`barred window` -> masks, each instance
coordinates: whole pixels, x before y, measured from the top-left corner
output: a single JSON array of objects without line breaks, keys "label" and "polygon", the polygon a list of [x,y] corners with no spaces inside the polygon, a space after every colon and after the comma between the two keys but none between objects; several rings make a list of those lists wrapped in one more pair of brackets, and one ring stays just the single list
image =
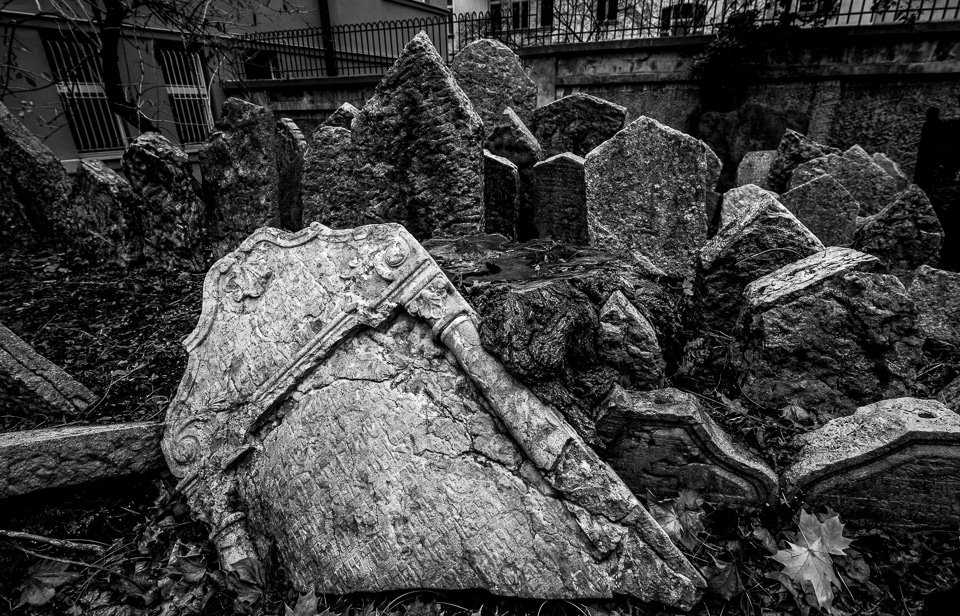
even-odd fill
[{"label": "barred window", "polygon": [[209,134],[213,121],[209,98],[204,81],[201,60],[198,53],[183,50],[158,47],[158,57],[163,75],[177,133],[182,144],[193,144],[203,142]]}]

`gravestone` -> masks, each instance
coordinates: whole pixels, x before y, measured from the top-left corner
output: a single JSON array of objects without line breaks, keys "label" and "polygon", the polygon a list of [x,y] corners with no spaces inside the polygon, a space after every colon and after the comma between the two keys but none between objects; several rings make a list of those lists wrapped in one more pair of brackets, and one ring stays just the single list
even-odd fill
[{"label": "gravestone", "polygon": [[886,154],[877,152],[871,156],[872,161],[882,168],[889,175],[896,181],[896,187],[898,191],[902,191],[911,183],[910,180],[895,161],[889,158]]},{"label": "gravestone", "polygon": [[763,187],[779,194],[785,193],[788,188],[794,170],[797,166],[810,160],[834,153],[839,153],[838,149],[820,144],[795,131],[787,129],[779,144],[772,162]]},{"label": "gravestone", "polygon": [[514,111],[509,108],[503,112],[500,122],[490,133],[485,146],[491,153],[509,160],[517,167],[519,182],[518,187],[516,239],[525,241],[538,237],[534,221],[535,203],[535,180],[534,167],[543,157],[541,147],[537,140]]},{"label": "gravestone", "polygon": [[193,176],[188,156],[159,133],[143,133],[131,142],[123,155],[122,168],[133,189],[143,231],[143,248],[144,260],[148,266],[162,269],[199,271],[205,268],[209,253],[206,243],[206,207],[200,196],[200,185]]},{"label": "gravestone", "polygon": [[831,154],[804,162],[795,168],[787,188],[794,188],[824,174],[830,175],[848,190],[860,205],[859,216],[868,216],[880,212],[894,199],[898,192],[898,182],[872,160],[866,152],[858,146],[854,146],[841,154]]},{"label": "gravestone", "polygon": [[608,597],[618,594],[690,609],[705,583],[617,476],[555,411],[522,386],[482,347],[474,313],[418,242],[401,225],[389,224],[337,231],[314,225],[293,235],[262,228],[206,278],[200,324],[185,342],[190,356],[187,371],[167,415],[163,451],[194,512],[216,529],[213,538],[227,567],[273,547],[295,590],[341,594],[410,588],[486,589],[499,594],[536,598]]},{"label": "gravestone", "polygon": [[645,117],[641,117],[587,155],[585,164],[586,172],[589,239],[591,244],[631,261],[647,261],[670,277],[692,279],[696,268],[697,252],[707,239],[706,202],[709,192],[715,187],[720,170],[720,161],[703,142]]},{"label": "gravestone", "polygon": [[304,160],[307,149],[307,140],[294,121],[288,118],[282,118],[276,123],[278,189],[277,196],[280,226],[287,230],[297,230],[302,228],[303,204],[303,174]]},{"label": "gravestone", "polygon": [[767,150],[763,151],[755,151],[747,152],[743,157],[737,169],[736,182],[736,186],[740,187],[750,184],[760,186],[764,185],[774,159],[776,155],[776,150]]},{"label": "gravestone", "polygon": [[519,178],[517,167],[511,161],[484,150],[484,223],[486,233],[499,233],[508,238],[516,238],[518,188]]},{"label": "gravestone", "polygon": [[884,273],[878,258],[846,248],[828,247],[823,251],[783,267],[746,286],[744,304],[733,345],[734,365],[738,371],[743,393],[760,406],[772,410],[792,403],[827,415],[848,414],[861,405],[881,399],[905,395],[912,387],[921,357],[921,343],[915,305],[898,278]]},{"label": "gravestone", "polygon": [[603,445],[602,456],[635,494],[644,495],[647,491],[661,498],[675,497],[680,490],[691,489],[708,502],[755,506],[761,506],[773,502],[779,495],[777,475],[752,451],[734,442],[711,418],[694,395],[671,388],[644,392],[628,391],[615,385],[598,410],[597,433]]},{"label": "gravestone", "polygon": [[576,245],[588,245],[586,201],[586,188],[584,170],[584,159],[568,152],[550,157],[534,166],[535,188],[534,220],[539,237]]},{"label": "gravestone", "polygon": [[592,150],[610,138],[623,128],[626,117],[626,108],[586,93],[576,92],[534,110],[530,124],[530,128],[543,149],[544,156],[548,157],[565,152],[570,152],[579,156],[585,156]]},{"label": "gravestone", "polygon": [[855,198],[833,176],[824,174],[816,177],[785,192],[780,198],[781,203],[790,211],[827,246],[849,246],[853,243],[858,214],[860,207]]},{"label": "gravestone", "polygon": [[459,85],[469,98],[475,110],[481,118],[488,135],[499,122],[502,112],[508,107],[514,110],[525,123],[529,122],[531,114],[536,107],[537,95],[537,84],[526,74],[517,55],[507,46],[495,39],[480,39],[470,43],[456,54],[451,65],[451,69]]},{"label": "gravestone", "polygon": [[748,184],[730,190],[723,194],[721,207],[720,228],[724,227],[748,216],[750,209],[763,206],[768,203],[778,201],[778,195],[770,191],[761,188],[754,184]]},{"label": "gravestone", "polygon": [[919,328],[925,340],[925,348],[960,360],[960,273],[941,270],[923,264],[916,270],[908,290],[917,307]]},{"label": "gravestone", "polygon": [[352,121],[360,111],[349,102],[345,102],[321,123],[321,126],[338,127],[351,130]]},{"label": "gravestone", "polygon": [[846,521],[855,521],[864,527],[885,526],[905,527],[914,530],[920,527],[955,527],[960,521],[960,501],[956,496],[960,491],[960,416],[936,401],[911,398],[886,399],[860,408],[851,416],[834,419],[806,437],[807,445],[800,451],[800,459],[784,473],[782,484],[788,498],[802,492],[805,503],[815,506],[830,506]]},{"label": "gravestone", "polygon": [[234,249],[250,232],[264,225],[279,226],[276,125],[272,110],[235,98],[229,98],[224,103],[215,129],[200,147],[198,154],[206,200],[211,205],[209,222],[214,256],[219,257]]},{"label": "gravestone", "polygon": [[619,373],[619,384],[630,389],[645,390],[659,387],[665,380],[665,361],[653,325],[630,301],[621,290],[612,293],[599,312],[600,331],[597,341],[599,358],[607,365],[614,367]]},{"label": "gravestone", "polygon": [[80,162],[73,184],[73,189],[61,214],[59,225],[68,242],[83,254],[125,267],[141,263],[143,256],[143,231],[133,191],[128,181],[99,160],[85,159]]},{"label": "gravestone", "polygon": [[303,206],[301,228],[316,222],[335,228],[348,228],[358,225],[365,216],[364,204],[360,199],[364,191],[364,176],[362,170],[363,155],[354,144],[350,131],[340,127],[322,126],[312,133],[307,143],[304,158],[302,180],[302,200]]}]

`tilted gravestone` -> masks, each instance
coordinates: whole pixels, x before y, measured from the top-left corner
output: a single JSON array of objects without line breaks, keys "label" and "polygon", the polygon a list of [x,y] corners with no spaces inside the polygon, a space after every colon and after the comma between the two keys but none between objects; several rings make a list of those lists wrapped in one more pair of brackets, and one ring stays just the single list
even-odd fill
[{"label": "tilted gravestone", "polygon": [[535,188],[534,218],[539,237],[553,239],[557,241],[577,245],[587,245],[589,241],[587,223],[586,198],[586,187],[584,167],[584,159],[568,152],[550,157],[534,166]]},{"label": "tilted gravestone", "polygon": [[746,217],[751,209],[768,202],[778,200],[778,195],[753,184],[747,184],[730,190],[723,194],[719,229]]},{"label": "tilted gravestone", "polygon": [[324,121],[320,126],[341,127],[350,130],[353,120],[359,111],[355,106],[348,102],[345,102],[327,118]]},{"label": "tilted gravestone", "polygon": [[579,156],[585,156],[592,150],[621,130],[626,119],[626,108],[600,98],[581,92],[577,92],[538,108],[533,112],[530,127],[543,149],[544,156],[548,157],[565,152],[570,152]]},{"label": "tilted gravestone", "polygon": [[516,238],[518,188],[519,178],[517,167],[511,161],[484,150],[484,225],[486,233],[499,233],[508,238]]},{"label": "tilted gravestone", "polygon": [[685,489],[693,489],[707,501],[760,506],[773,502],[779,496],[777,476],[754,452],[736,443],[711,419],[694,395],[671,388],[644,392],[628,391],[615,386],[600,407],[597,423],[597,434],[604,446],[601,455],[636,494],[643,495],[648,491],[659,497],[668,498]]},{"label": "tilted gravestone", "polygon": [[210,524],[222,559],[229,566],[273,545],[296,590],[341,593],[406,588],[485,588],[500,594],[539,598],[609,597],[616,593],[688,608],[697,601],[703,581],[618,477],[555,411],[522,386],[481,345],[474,313],[422,247],[398,224],[334,231],[316,224],[294,235],[262,228],[207,274],[201,322],[185,343],[191,357],[181,386],[167,413],[163,451],[194,511]]},{"label": "tilted gravestone", "polygon": [[218,258],[233,249],[250,233],[263,225],[279,226],[276,128],[273,113],[264,107],[235,98],[229,98],[224,103],[216,128],[200,147],[199,156],[205,196],[211,206],[209,223],[214,254]]},{"label": "tilted gravestone", "polygon": [[779,144],[762,187],[780,194],[787,191],[794,169],[798,166],[810,160],[831,154],[839,154],[838,149],[820,144],[793,130],[787,129]]},{"label": "tilted gravestone", "polygon": [[845,521],[855,521],[867,527],[882,526],[955,528],[960,521],[960,500],[956,496],[960,491],[960,416],[937,401],[911,398],[886,399],[860,408],[851,416],[834,419],[806,436],[807,445],[800,451],[800,459],[784,473],[782,484],[788,498],[802,492],[804,501],[812,505],[833,507]]},{"label": "tilted gravestone", "polygon": [[587,205],[590,244],[632,261],[645,260],[671,277],[693,279],[698,251],[707,240],[706,201],[719,176],[721,162],[703,142],[645,117],[641,117],[586,156]]},{"label": "tilted gravestone", "polygon": [[490,133],[484,147],[493,154],[504,158],[515,164],[518,170],[518,189],[516,234],[515,238],[524,241],[538,237],[534,221],[535,195],[535,177],[533,168],[543,157],[542,150],[537,140],[519,117],[512,109],[508,108],[501,115],[501,121]]},{"label": "tilted gravestone", "polygon": [[788,209],[827,246],[850,246],[853,242],[860,206],[854,197],[833,176],[824,174],[816,177],[783,193],[780,198],[781,203]]},{"label": "tilted gravestone", "polygon": [[665,361],[653,325],[630,301],[622,291],[618,290],[611,294],[599,311],[600,332],[597,338],[598,356],[607,365],[615,368],[620,374],[619,381],[622,386],[634,389],[647,389],[659,387],[665,379]]},{"label": "tilted gravestone", "polygon": [[776,155],[776,150],[765,150],[763,151],[757,151],[747,152],[742,159],[737,169],[736,180],[736,187],[752,184],[759,186],[763,185],[770,170],[773,160]]},{"label": "tilted gravestone", "polygon": [[469,44],[456,54],[451,65],[451,69],[459,85],[469,98],[483,122],[488,135],[497,124],[504,109],[512,108],[524,122],[529,122],[531,114],[536,107],[537,95],[537,84],[526,74],[517,55],[506,45],[495,39],[480,39]]},{"label": "tilted gravestone", "polygon": [[304,159],[307,149],[307,139],[294,121],[288,118],[281,118],[276,125],[277,153],[277,169],[278,187],[277,196],[280,227],[289,230],[299,230],[302,226],[303,201],[302,196]]},{"label": "tilted gravestone", "polygon": [[865,151],[857,145],[840,154],[831,154],[810,160],[797,166],[792,173],[788,188],[792,189],[821,175],[830,175],[846,188],[860,205],[859,216],[868,216],[879,212],[891,203],[899,191],[898,182],[881,167],[875,163]]}]

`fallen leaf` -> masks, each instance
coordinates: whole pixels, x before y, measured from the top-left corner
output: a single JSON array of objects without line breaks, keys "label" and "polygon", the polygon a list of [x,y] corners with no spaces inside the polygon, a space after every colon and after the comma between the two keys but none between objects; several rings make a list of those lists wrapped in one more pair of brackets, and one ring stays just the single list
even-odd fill
[{"label": "fallen leaf", "polygon": [[292,610],[289,606],[285,606],[285,616],[316,616],[317,612],[317,596],[312,588],[308,594],[300,595],[294,608]]},{"label": "fallen leaf", "polygon": [[21,593],[20,601],[17,607],[25,605],[40,606],[47,604],[54,597],[57,588],[78,578],[80,574],[67,571],[69,564],[60,562],[44,560],[33,566],[28,572],[28,577],[20,587]]},{"label": "fallen leaf", "polygon": [[706,581],[708,589],[715,594],[728,601],[742,593],[744,589],[735,563],[719,561],[714,558],[713,564],[705,567],[700,571]]},{"label": "fallen leaf", "polygon": [[808,582],[820,608],[830,606],[834,597],[832,585],[839,585],[829,554],[823,547],[821,538],[818,538],[808,545],[799,545],[792,543],[788,543],[790,549],[778,551],[775,555],[769,557],[784,565],[782,573],[802,587]]}]

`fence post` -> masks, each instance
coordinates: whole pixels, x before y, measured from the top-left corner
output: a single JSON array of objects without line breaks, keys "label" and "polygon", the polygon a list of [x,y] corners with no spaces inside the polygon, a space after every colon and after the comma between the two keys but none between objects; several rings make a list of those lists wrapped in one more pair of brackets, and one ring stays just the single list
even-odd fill
[{"label": "fence post", "polygon": [[330,77],[338,76],[336,53],[331,27],[328,0],[319,0],[318,6],[321,25],[321,36],[326,76]]}]

